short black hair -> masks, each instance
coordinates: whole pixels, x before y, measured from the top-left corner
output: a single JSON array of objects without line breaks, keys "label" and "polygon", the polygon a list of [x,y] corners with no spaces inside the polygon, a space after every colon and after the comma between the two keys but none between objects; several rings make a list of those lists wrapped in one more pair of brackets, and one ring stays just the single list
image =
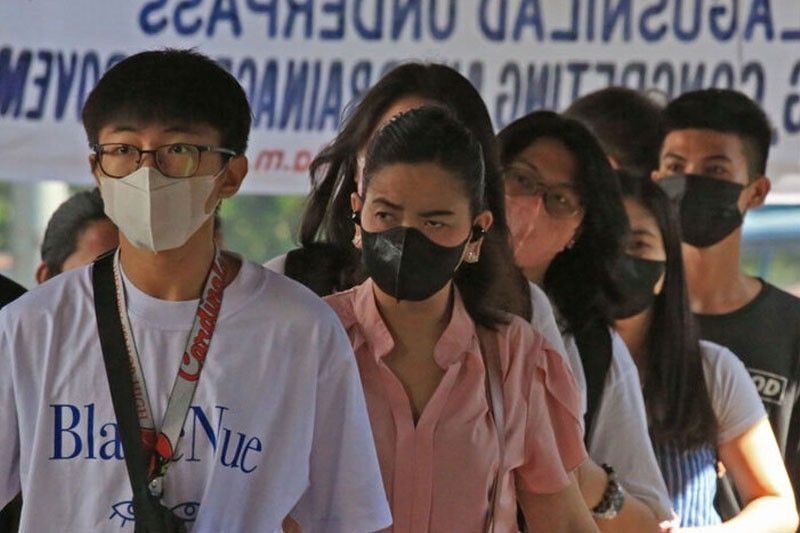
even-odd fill
[{"label": "short black hair", "polygon": [[649,177],[651,172],[659,167],[659,154],[664,134],[663,117],[663,107],[642,92],[623,87],[609,87],[594,92],[578,99],[565,111],[564,116],[580,121],[597,139],[606,154],[614,159],[624,171],[636,176]]},{"label": "short black hair", "polygon": [[251,121],[251,110],[244,91],[236,79],[213,60],[192,50],[165,49],[138,53],[123,60],[106,72],[90,94],[83,108],[82,116],[89,143],[96,144],[100,130],[111,122],[130,119],[145,122],[203,123],[219,131],[221,145],[240,154],[246,150]]},{"label": "short black hair", "polygon": [[704,129],[729,134],[734,134],[742,140],[750,178],[754,178],[765,174],[772,135],[772,130],[768,117],[758,104],[740,92],[727,89],[705,89],[686,93],[673,101],[664,110],[665,135],[675,130],[692,129]]},{"label": "short black hair", "polygon": [[41,258],[52,275],[61,274],[65,260],[76,251],[79,238],[91,223],[102,220],[109,220],[104,211],[104,204],[98,188],[76,193],[60,205],[53,214],[48,222],[41,247]]}]

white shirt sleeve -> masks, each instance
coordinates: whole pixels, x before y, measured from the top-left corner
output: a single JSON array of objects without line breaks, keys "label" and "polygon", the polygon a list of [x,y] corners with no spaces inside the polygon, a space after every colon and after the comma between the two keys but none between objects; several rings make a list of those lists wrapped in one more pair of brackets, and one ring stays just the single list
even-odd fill
[{"label": "white shirt sleeve", "polygon": [[[581,413],[585,414],[587,408],[586,383],[580,356],[573,337],[569,335],[563,336],[558,326],[553,307],[549,299],[542,289],[536,284],[529,282],[533,315],[531,322],[535,329],[540,332],[551,345],[567,362],[574,376],[580,395]],[[583,425],[583,417],[580,424]]]},{"label": "white shirt sleeve", "polygon": [[589,455],[598,464],[607,463],[615,469],[625,490],[651,508],[659,520],[668,520],[672,518],[671,504],[666,486],[654,454],[647,424],[647,419],[638,371],[623,341],[616,332],[612,331],[612,360],[606,379],[600,405],[597,412],[589,445]]},{"label": "white shirt sleeve", "polygon": [[283,254],[274,258],[263,264],[264,267],[274,272],[281,274],[285,274],[285,266],[286,262],[287,254]]},{"label": "white shirt sleeve", "polygon": [[20,490],[20,448],[17,413],[12,376],[10,341],[0,319],[0,425],[3,429],[0,433],[0,509],[13,499]]},{"label": "white shirt sleeve", "polygon": [[337,320],[328,344],[320,350],[326,355],[320,370],[309,474],[309,486],[291,513],[304,532],[346,533],[374,531],[388,527],[392,521],[385,493],[361,384],[350,342]]},{"label": "white shirt sleeve", "polygon": [[712,404],[718,423],[718,444],[724,444],[739,436],[766,416],[766,412],[755,385],[745,366],[738,357],[725,347],[706,341],[700,341],[700,347],[703,358],[704,373]]}]

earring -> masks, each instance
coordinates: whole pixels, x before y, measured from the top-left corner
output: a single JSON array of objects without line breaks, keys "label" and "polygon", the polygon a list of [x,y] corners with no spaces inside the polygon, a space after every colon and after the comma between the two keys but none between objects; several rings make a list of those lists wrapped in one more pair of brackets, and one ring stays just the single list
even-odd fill
[{"label": "earring", "polygon": [[357,233],[352,240],[353,246],[360,249],[362,241],[361,238],[361,234]]},{"label": "earring", "polygon": [[468,263],[477,263],[479,260],[479,254],[476,250],[472,250],[467,253],[465,260]]},{"label": "earring", "polygon": [[566,249],[572,249],[576,243],[575,237],[568,242]]}]

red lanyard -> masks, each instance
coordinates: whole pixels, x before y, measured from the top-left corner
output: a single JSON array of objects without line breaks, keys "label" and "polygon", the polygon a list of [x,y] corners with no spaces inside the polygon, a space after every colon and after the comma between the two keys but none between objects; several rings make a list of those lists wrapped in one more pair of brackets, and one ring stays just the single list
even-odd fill
[{"label": "red lanyard", "polygon": [[138,352],[127,312],[127,305],[119,261],[119,251],[114,256],[114,277],[124,338],[128,353],[132,377],[135,407],[139,422],[142,441],[146,456],[151,458],[149,469],[151,480],[149,487],[154,496],[161,496],[163,479],[171,463],[180,438],[180,433],[186,419],[209,348],[221,307],[224,290],[225,271],[221,259],[221,253],[217,249],[212,266],[207,277],[177,374],[170,395],[160,430],[156,428]]}]

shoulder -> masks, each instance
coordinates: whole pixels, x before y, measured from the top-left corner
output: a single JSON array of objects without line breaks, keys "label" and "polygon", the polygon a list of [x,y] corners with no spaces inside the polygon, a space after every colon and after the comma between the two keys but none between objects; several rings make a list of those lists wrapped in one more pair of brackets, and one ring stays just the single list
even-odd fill
[{"label": "shoulder", "polygon": [[348,330],[356,323],[357,319],[354,308],[355,300],[357,292],[357,286],[348,290],[336,293],[325,297],[324,300],[336,314],[346,330]]},{"label": "shoulder", "polygon": [[612,328],[609,328],[612,346],[612,356],[610,370],[610,374],[613,381],[626,381],[631,380],[636,382],[638,387],[639,381],[638,370],[634,361],[624,341],[617,331]]},{"label": "shoulder", "polygon": [[[230,313],[239,317],[245,316],[256,321],[280,322],[284,328],[294,330],[301,328],[314,328],[320,325],[338,324],[338,321],[328,305],[320,298],[300,283],[253,262],[243,261],[240,276],[234,291],[232,285],[226,292],[226,299],[232,292]],[[244,309],[248,313],[241,313]]]},{"label": "shoulder", "polygon": [[705,340],[699,340],[700,352],[704,369],[706,373],[712,372],[717,373],[721,371],[727,373],[739,371],[746,372],[746,368],[740,359],[729,349],[723,346],[713,342]]},{"label": "shoulder", "polygon": [[62,273],[25,293],[11,303],[4,307],[0,315],[5,323],[12,322],[34,320],[70,309],[74,312],[76,304],[92,302],[91,278],[91,265],[89,265]]},{"label": "shoulder", "polygon": [[281,274],[285,274],[285,266],[286,262],[287,254],[283,254],[270,260],[263,264],[264,267],[274,272]]},{"label": "shoulder", "polygon": [[789,318],[800,322],[800,298],[797,297],[767,282],[764,282],[763,293],[764,300],[771,306],[781,313],[777,317]]}]

